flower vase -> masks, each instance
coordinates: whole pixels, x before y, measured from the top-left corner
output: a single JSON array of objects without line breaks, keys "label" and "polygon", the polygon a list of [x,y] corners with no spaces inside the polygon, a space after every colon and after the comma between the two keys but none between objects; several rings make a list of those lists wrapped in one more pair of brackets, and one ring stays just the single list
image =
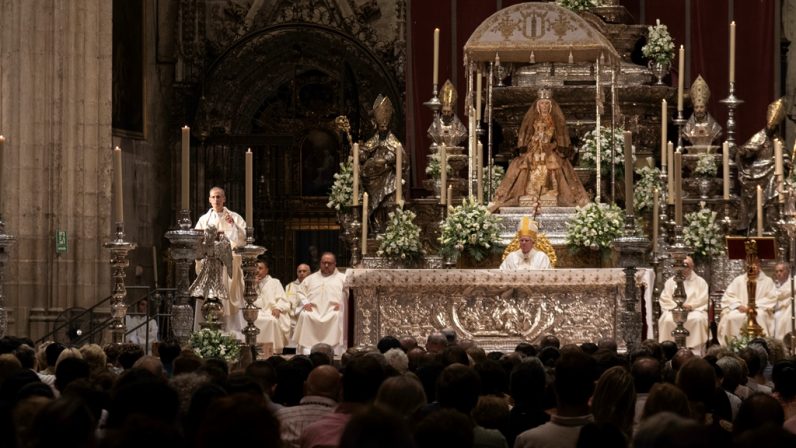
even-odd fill
[{"label": "flower vase", "polygon": [[709,199],[712,185],[712,179],[708,178],[700,178],[698,181],[698,188],[701,199]]},{"label": "flower vase", "polygon": [[656,79],[655,85],[664,85],[662,80],[665,75],[669,73],[670,66],[670,62],[662,62],[651,60],[648,62],[648,66],[652,72]]}]

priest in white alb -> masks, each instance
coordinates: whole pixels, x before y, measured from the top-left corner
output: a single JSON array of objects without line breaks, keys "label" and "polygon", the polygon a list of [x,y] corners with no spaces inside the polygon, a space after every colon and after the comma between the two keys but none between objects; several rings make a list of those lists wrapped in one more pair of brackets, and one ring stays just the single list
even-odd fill
[{"label": "priest in white alb", "polygon": [[254,304],[259,308],[258,315],[255,325],[260,331],[257,336],[256,343],[273,343],[273,354],[279,354],[285,346],[290,329],[289,304],[286,299],[285,292],[279,280],[270,276],[268,264],[265,260],[258,260],[256,264],[256,282],[257,299]]},{"label": "priest in white alb", "polygon": [[294,340],[297,345],[297,354],[309,354],[311,347],[318,343],[326,343],[333,347],[336,353],[342,354],[344,347],[344,307],[349,291],[344,287],[345,275],[336,270],[336,259],[334,254],[326,251],[321,258],[319,271],[305,278],[298,289],[298,296],[300,304],[294,335]]},{"label": "priest in white alb", "polygon": [[528,270],[551,269],[552,267],[549,257],[543,252],[534,248],[538,229],[536,223],[527,217],[522,217],[517,234],[520,248],[508,254],[500,266],[500,270]]},{"label": "priest in white alb", "polygon": [[291,322],[291,326],[286,347],[295,348],[295,344],[293,341],[293,337],[298,315],[301,309],[298,294],[298,289],[305,278],[310,275],[311,269],[309,265],[305,263],[302,263],[297,266],[297,278],[285,286],[285,296],[290,307],[289,311],[289,315]]},{"label": "priest in white alb", "polygon": [[[686,339],[686,347],[701,352],[704,345],[708,339],[708,318],[707,314],[709,291],[707,282],[693,271],[694,263],[692,257],[685,257],[685,267],[683,271],[684,279],[683,283],[686,297],[683,307],[688,313],[683,327],[690,332]],[[659,333],[659,341],[675,341],[671,333],[676,327],[671,311],[677,306],[673,298],[676,286],[675,278],[669,278],[666,282],[660,296],[661,315],[658,323]]]},{"label": "priest in white alb", "polygon": [[[748,321],[748,303],[747,284],[748,274],[744,273],[736,277],[725,290],[721,303],[722,309],[720,321],[718,328],[719,343],[726,346],[733,337],[738,337]],[[773,311],[776,304],[775,286],[773,280],[761,271],[758,263],[753,263],[749,269],[757,275],[755,299],[757,314],[756,320],[763,330],[766,336],[772,335],[773,325]]]},{"label": "priest in white alb", "polygon": [[[198,219],[195,228],[199,230],[204,230],[210,226],[214,226],[227,237],[233,250],[231,276],[227,285],[229,300],[223,300],[224,312],[224,329],[239,339],[243,338],[241,331],[243,327],[243,321],[240,309],[244,306],[243,294],[245,289],[241,264],[241,256],[234,252],[234,248],[246,245],[246,224],[244,219],[238,214],[225,208],[225,191],[219,187],[212,187],[209,193],[210,210]],[[201,311],[202,301],[197,299],[195,318],[195,329],[199,328],[198,324],[204,321]],[[201,271],[201,260],[197,260],[196,267],[197,274]]]},{"label": "priest in white alb", "polygon": [[793,328],[792,321],[792,311],[793,283],[791,280],[789,265],[783,262],[778,262],[775,267],[775,274],[774,279],[775,287],[776,305],[774,315],[774,328],[773,337],[777,339],[783,340],[787,334],[792,332]]}]

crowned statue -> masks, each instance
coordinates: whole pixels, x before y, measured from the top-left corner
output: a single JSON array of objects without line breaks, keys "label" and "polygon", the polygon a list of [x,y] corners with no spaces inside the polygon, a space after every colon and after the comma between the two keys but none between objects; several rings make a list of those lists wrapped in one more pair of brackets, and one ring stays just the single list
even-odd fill
[{"label": "crowned statue", "polygon": [[221,326],[222,317],[229,314],[229,293],[227,285],[232,274],[232,253],[231,244],[223,232],[219,232],[215,226],[210,225],[206,228],[198,250],[198,255],[202,260],[200,269],[197,277],[188,290],[189,296],[202,300],[201,311],[206,322],[200,325],[218,328]]},{"label": "crowned statue", "polygon": [[362,168],[361,173],[364,188],[369,197],[368,218],[372,224],[370,228],[377,233],[382,232],[386,226],[388,210],[388,202],[394,202],[396,188],[396,156],[400,151],[402,163],[402,179],[407,179],[409,163],[401,143],[390,130],[390,125],[394,110],[391,101],[387,96],[379,95],[375,101],[372,110],[377,133],[362,145],[359,157]]},{"label": "crowned statue", "polygon": [[518,146],[521,154],[511,161],[504,178],[497,190],[489,209],[493,211],[505,206],[533,207],[537,204],[544,206],[583,206],[589,202],[588,195],[576,174],[568,158],[573,152],[564,116],[558,104],[553,100],[549,89],[541,89],[536,100],[525,114],[518,133]]},{"label": "crowned statue", "polygon": [[683,137],[690,142],[692,147],[699,148],[708,148],[720,137],[722,128],[707,111],[707,105],[710,98],[710,91],[708,85],[700,74],[691,86],[690,94],[693,107],[693,112],[683,129]]},{"label": "crowned statue", "polygon": [[428,130],[428,134],[436,145],[444,145],[449,148],[454,147],[459,147],[462,142],[467,136],[467,129],[460,120],[454,113],[457,99],[457,93],[455,87],[448,79],[441,88],[441,112],[433,121]]},{"label": "crowned statue", "polygon": [[[749,228],[755,218],[756,212],[756,189],[759,185],[764,192],[766,206],[764,214],[768,216],[768,222],[775,222],[778,216],[774,205],[775,201],[771,201],[777,194],[776,188],[774,152],[774,145],[776,141],[782,142],[778,129],[787,112],[787,100],[783,97],[770,104],[767,109],[767,118],[765,128],[757,132],[745,143],[737,148],[736,156],[741,186],[741,202],[742,208],[740,219],[739,228]],[[784,158],[785,171],[788,171],[790,164],[790,158],[787,154],[783,154]]]}]

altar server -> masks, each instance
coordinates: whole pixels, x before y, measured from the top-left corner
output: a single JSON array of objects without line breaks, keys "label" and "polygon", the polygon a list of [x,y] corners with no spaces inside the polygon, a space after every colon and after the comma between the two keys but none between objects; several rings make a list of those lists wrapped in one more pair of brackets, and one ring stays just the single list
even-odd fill
[{"label": "altar server", "polygon": [[[722,309],[721,318],[718,329],[718,336],[720,344],[727,345],[732,338],[740,335],[741,331],[746,325],[748,317],[747,272],[736,277],[727,288],[722,299]],[[752,273],[758,273],[755,293],[757,316],[756,320],[767,336],[773,335],[773,312],[776,304],[775,285],[771,278],[761,271],[758,263],[753,263],[751,267]]]},{"label": "altar server", "polygon": [[286,343],[290,328],[289,305],[286,299],[284,290],[279,280],[270,276],[268,264],[265,260],[258,260],[256,266],[256,277],[257,281],[256,288],[258,295],[255,304],[259,309],[255,325],[260,331],[257,336],[257,343],[265,343],[269,342],[273,344],[273,353],[281,353]]},{"label": "altar server", "polygon": [[327,252],[322,255],[320,263],[320,270],[304,279],[298,290],[298,295],[300,306],[297,310],[298,316],[293,339],[297,345],[297,354],[309,354],[312,346],[318,343],[326,343],[333,347],[336,354],[342,354],[344,347],[344,310],[345,300],[348,296],[348,290],[344,287],[345,275],[339,272],[336,267],[336,258],[334,254]]},{"label": "altar server", "polygon": [[[689,333],[686,339],[686,347],[701,353],[703,345],[708,341],[708,319],[707,312],[709,291],[707,282],[693,271],[694,265],[693,259],[689,256],[684,260],[685,267],[683,271],[684,279],[683,283],[686,295],[683,307],[688,312],[684,327]],[[659,341],[673,341],[672,331],[677,327],[673,319],[672,310],[677,306],[673,298],[676,286],[676,282],[673,277],[666,280],[660,299],[661,314],[658,325],[659,331]]]},{"label": "altar server", "polygon": [[534,248],[538,229],[536,223],[527,217],[523,217],[518,228],[517,237],[521,248],[508,254],[500,266],[500,270],[529,270],[549,269],[553,268],[547,255],[543,252]]}]

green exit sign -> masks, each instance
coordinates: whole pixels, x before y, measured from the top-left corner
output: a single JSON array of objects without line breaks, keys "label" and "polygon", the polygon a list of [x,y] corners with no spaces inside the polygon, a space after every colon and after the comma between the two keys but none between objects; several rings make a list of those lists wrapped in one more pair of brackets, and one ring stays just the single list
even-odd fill
[{"label": "green exit sign", "polygon": [[56,253],[63,253],[67,252],[68,243],[66,231],[60,230],[56,230]]}]

